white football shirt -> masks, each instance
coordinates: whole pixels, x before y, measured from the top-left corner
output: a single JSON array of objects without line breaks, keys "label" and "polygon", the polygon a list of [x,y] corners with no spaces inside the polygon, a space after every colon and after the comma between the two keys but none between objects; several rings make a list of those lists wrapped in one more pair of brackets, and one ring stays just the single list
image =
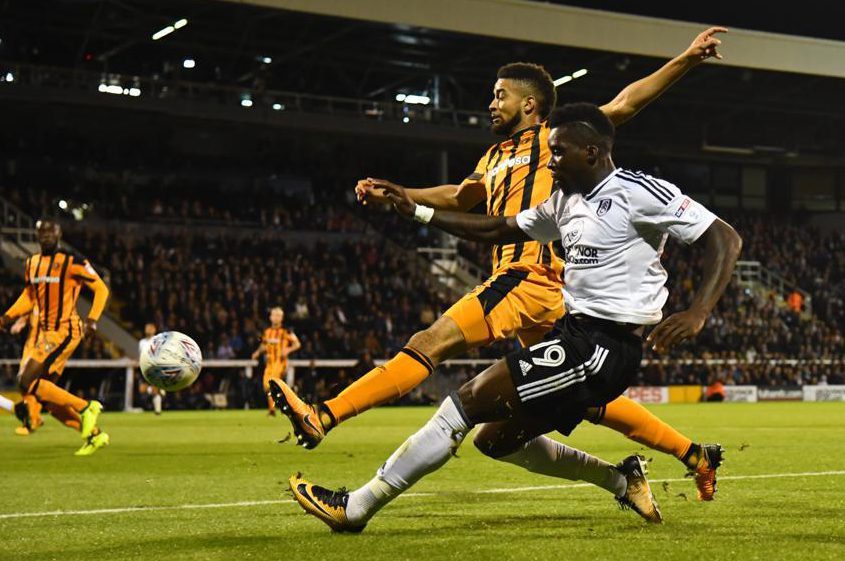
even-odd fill
[{"label": "white football shirt", "polygon": [[567,195],[557,189],[548,200],[535,207],[521,212],[516,217],[517,224],[530,237],[543,243],[562,239],[565,265],[563,293],[567,311],[620,322],[648,325],[659,323],[668,294],[665,284],[668,275],[659,261],[668,235],[690,245],[705,232],[717,217],[706,208],[685,195],[672,183],[638,172],[617,168],[587,195]]}]

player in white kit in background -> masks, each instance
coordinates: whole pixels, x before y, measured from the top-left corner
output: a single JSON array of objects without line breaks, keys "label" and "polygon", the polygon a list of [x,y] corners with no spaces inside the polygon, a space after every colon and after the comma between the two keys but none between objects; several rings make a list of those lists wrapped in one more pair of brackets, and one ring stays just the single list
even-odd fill
[{"label": "player in white kit in background", "polygon": [[[579,424],[589,407],[600,407],[622,394],[635,380],[640,365],[645,327],[657,324],[646,339],[656,352],[665,353],[678,342],[696,337],[731,278],[743,242],[733,228],[667,181],[616,167],[611,159],[615,128],[596,105],[572,103],[554,112],[549,120],[551,159],[549,163],[557,189],[543,204],[513,216],[488,216],[438,211],[414,203],[398,185],[386,188],[398,213],[438,227],[463,238],[495,244],[519,243],[531,239],[546,243],[560,238],[565,249],[564,294],[567,312],[539,344],[509,354],[447,398],[432,419],[393,454],[369,483],[354,491],[332,491],[310,483],[297,474],[289,482],[299,505],[337,531],[361,531],[372,516],[423,476],[445,464],[473,426],[482,423],[501,423],[499,432],[522,446],[514,453],[499,459],[545,475],[588,481],[615,493],[618,500],[654,523],[662,519],[640,465],[628,458],[618,466],[615,481],[609,464],[543,436],[555,430],[567,435]],[[660,321],[668,293],[660,258],[668,235],[688,244],[704,244],[704,272],[689,308]]]},{"label": "player in white kit in background", "polygon": [[[161,415],[162,411],[163,396],[165,395],[166,391],[142,381],[139,385],[139,389],[142,394],[146,394],[151,396],[151,401],[155,415]],[[157,329],[155,323],[145,323],[144,332],[145,337],[139,340],[138,346],[139,350],[139,356],[148,348],[152,339],[157,334]]]}]

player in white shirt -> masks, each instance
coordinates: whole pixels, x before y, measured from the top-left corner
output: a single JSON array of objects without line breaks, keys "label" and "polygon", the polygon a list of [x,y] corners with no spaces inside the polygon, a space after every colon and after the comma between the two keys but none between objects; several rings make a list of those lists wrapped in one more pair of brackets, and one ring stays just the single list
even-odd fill
[{"label": "player in white shirt", "polygon": [[[485,216],[434,210],[415,204],[398,185],[386,188],[397,212],[464,238],[496,244],[516,243],[532,239],[545,243],[560,238],[565,249],[564,296],[567,312],[540,343],[509,354],[447,398],[432,419],[393,454],[368,484],[352,492],[330,491],[294,475],[290,481],[295,498],[305,510],[339,531],[361,531],[374,513],[425,475],[443,466],[475,424],[498,423],[502,438],[527,445],[500,459],[538,473],[571,479],[586,479],[610,491],[613,484],[598,477],[610,464],[542,436],[556,430],[568,435],[591,408],[601,407],[622,394],[635,380],[640,365],[645,327],[657,324],[646,339],[656,352],[664,353],[676,343],[696,337],[729,282],[743,243],[733,228],[670,183],[636,172],[615,167],[612,158],[614,126],[596,105],[572,103],[553,113],[549,120],[551,159],[549,163],[557,189],[543,204],[513,216]],[[668,236],[704,246],[704,274],[689,308],[660,322],[668,292],[664,286],[667,276],[659,260]],[[662,520],[641,468],[620,477],[626,466],[623,461],[617,474],[618,499],[653,523]]]},{"label": "player in white shirt", "polygon": [[[140,393],[150,395],[155,415],[161,415],[162,409],[163,397],[166,393],[165,391],[152,385],[141,382],[139,388]],[[145,337],[139,340],[138,344],[139,352],[139,356],[148,348],[152,339],[155,335],[157,331],[155,323],[145,323],[144,332]]]}]

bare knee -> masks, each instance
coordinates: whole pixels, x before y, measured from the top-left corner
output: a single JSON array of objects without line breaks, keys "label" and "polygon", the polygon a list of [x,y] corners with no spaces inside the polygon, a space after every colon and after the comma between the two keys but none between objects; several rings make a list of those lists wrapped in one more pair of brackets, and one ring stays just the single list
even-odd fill
[{"label": "bare knee", "polygon": [[455,322],[447,316],[442,316],[429,327],[414,334],[408,341],[408,346],[424,354],[436,364],[456,354],[465,350],[465,342],[463,334]]}]

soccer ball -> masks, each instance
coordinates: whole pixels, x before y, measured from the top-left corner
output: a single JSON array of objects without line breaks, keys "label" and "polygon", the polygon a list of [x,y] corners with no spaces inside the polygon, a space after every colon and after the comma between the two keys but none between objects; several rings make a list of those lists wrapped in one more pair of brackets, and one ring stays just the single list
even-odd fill
[{"label": "soccer ball", "polygon": [[193,339],[182,333],[174,331],[170,331],[156,334],[141,354],[139,361],[142,374],[150,384],[167,391],[175,391],[183,389],[193,383],[200,373],[202,366],[202,355],[199,347]]}]

